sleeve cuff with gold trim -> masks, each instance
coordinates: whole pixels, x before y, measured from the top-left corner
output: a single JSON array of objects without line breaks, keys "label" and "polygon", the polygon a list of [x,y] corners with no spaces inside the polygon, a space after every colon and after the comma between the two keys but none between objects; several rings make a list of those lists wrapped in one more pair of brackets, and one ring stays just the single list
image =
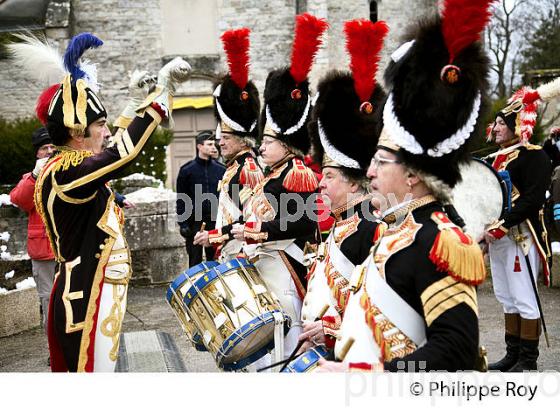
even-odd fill
[{"label": "sleeve cuff with gold trim", "polygon": [[323,328],[323,332],[325,336],[325,346],[329,349],[333,349],[338,337],[341,324],[341,319],[339,315],[335,316],[323,316],[321,320]]},{"label": "sleeve cuff with gold trim", "polygon": [[220,244],[230,239],[228,234],[226,233],[222,233],[221,229],[213,229],[215,230],[210,230],[208,233],[208,239],[210,244],[213,245]]},{"label": "sleeve cuff with gold trim", "polygon": [[499,220],[490,225],[487,230],[488,234],[492,236],[496,239],[500,239],[505,236],[508,232],[508,229],[503,226],[504,220]]},{"label": "sleeve cuff with gold trim", "polygon": [[244,233],[245,241],[249,244],[253,244],[265,241],[268,239],[268,232],[261,232],[261,225],[260,221],[257,222],[249,222],[245,223],[244,228]]}]

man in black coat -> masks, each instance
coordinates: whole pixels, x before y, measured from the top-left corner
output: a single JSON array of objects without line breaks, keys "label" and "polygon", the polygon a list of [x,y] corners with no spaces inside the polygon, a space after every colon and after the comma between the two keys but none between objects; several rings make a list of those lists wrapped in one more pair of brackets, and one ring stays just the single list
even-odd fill
[{"label": "man in black coat", "polygon": [[[196,138],[197,156],[182,166],[177,177],[177,212],[181,235],[186,239],[186,248],[189,258],[189,268],[201,262],[203,258],[202,246],[193,244],[194,235],[198,232],[204,222],[207,229],[213,229],[216,218],[218,193],[217,192],[218,184],[225,172],[225,167],[212,157],[218,152],[215,143],[215,134],[211,131],[207,130],[199,133]],[[214,247],[207,247],[205,251],[207,260],[214,260]],[[186,205],[187,200],[191,203],[192,207]]]}]

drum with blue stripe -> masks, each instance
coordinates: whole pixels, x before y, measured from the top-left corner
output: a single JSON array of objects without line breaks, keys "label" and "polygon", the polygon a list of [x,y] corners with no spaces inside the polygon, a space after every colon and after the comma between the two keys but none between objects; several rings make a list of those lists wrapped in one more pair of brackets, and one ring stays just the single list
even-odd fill
[{"label": "drum with blue stripe", "polygon": [[287,373],[303,373],[312,372],[317,366],[320,358],[327,358],[328,354],[327,350],[324,346],[320,345],[310,349],[301,355],[297,358],[290,362],[282,372]]},{"label": "drum with blue stripe", "polygon": [[166,295],[166,299],[180,322],[183,329],[197,350],[202,351],[207,351],[199,334],[185,305],[184,298],[188,290],[199,277],[220,264],[214,261],[207,261],[196,265],[186,270],[177,277],[169,286]]},{"label": "drum with blue stripe", "polygon": [[185,306],[189,311],[207,349],[213,354],[218,366],[228,371],[241,369],[262,357],[273,348],[275,323],[284,326],[284,334],[289,330],[290,318],[282,310],[278,301],[268,289],[253,264],[242,258],[237,258],[220,265],[199,276],[186,293],[183,299]]}]

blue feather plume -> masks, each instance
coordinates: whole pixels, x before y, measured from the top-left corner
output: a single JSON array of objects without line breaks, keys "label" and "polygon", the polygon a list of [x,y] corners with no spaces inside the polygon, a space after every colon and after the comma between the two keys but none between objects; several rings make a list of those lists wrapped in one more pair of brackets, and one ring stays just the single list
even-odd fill
[{"label": "blue feather plume", "polygon": [[86,77],[87,73],[80,68],[79,61],[85,51],[90,48],[96,48],[102,45],[103,41],[90,33],[80,33],[72,38],[66,50],[64,57],[64,63],[65,67],[71,75],[72,83],[74,83],[79,79]]}]

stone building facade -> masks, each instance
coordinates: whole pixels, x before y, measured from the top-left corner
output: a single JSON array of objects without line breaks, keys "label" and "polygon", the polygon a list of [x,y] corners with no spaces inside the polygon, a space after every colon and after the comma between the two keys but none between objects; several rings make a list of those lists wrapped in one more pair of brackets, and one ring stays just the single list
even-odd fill
[{"label": "stone building facade", "polygon": [[[108,110],[110,121],[115,119],[125,104],[128,73],[137,68],[147,69],[155,72],[167,61],[177,55],[184,57],[194,68],[194,77],[179,89],[177,95],[185,97],[211,96],[212,80],[226,69],[219,37],[224,30],[246,26],[251,29],[251,77],[261,90],[269,70],[289,64],[295,15],[305,11],[327,19],[330,25],[311,75],[312,86],[330,68],[347,69],[348,62],[342,29],[344,21],[356,18],[375,18],[387,21],[391,30],[386,43],[381,69],[395,47],[404,27],[419,16],[436,10],[436,0],[267,0],[49,0],[25,0],[29,11],[30,4],[43,9],[44,17],[42,22],[36,16],[28,22],[20,21],[17,27],[26,26],[44,30],[48,38],[62,50],[73,35],[85,31],[92,32],[105,42],[102,48],[89,52],[89,58],[98,64],[98,75],[102,88],[100,94]],[[3,59],[0,63],[0,116],[9,119],[32,115],[36,96],[47,84],[39,84],[25,79],[9,60]],[[0,32],[11,31],[5,15],[7,7],[16,0],[0,1]],[[192,138],[198,126],[176,130],[176,136]],[[169,174],[175,174],[176,170],[174,165]],[[189,150],[177,161],[183,161]],[[209,108],[205,115],[212,117]],[[207,127],[208,119],[201,121]],[[169,153],[173,157],[174,146]]]}]

